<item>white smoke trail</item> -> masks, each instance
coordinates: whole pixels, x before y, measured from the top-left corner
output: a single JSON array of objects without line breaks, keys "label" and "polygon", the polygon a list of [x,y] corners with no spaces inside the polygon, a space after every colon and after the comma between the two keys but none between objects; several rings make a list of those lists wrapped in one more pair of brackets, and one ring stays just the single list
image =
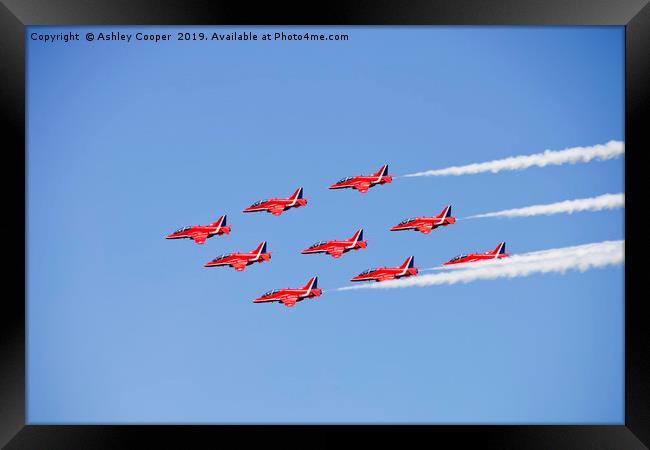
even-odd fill
[{"label": "white smoke trail", "polygon": [[538,273],[564,273],[569,270],[577,270],[581,272],[591,269],[624,263],[624,240],[617,240],[553,249],[516,255],[506,259],[494,260],[458,265],[457,269],[438,273],[385,282],[342,287],[336,290],[373,289],[390,289],[410,287],[419,287],[448,284],[467,283],[479,280],[488,280],[500,278],[508,278],[523,277]]},{"label": "white smoke trail", "polygon": [[562,201],[556,203],[535,205],[526,207],[505,210],[494,212],[475,215],[466,218],[469,219],[495,217],[524,217],[542,215],[550,215],[564,213],[571,214],[575,212],[586,211],[599,211],[605,209],[611,209],[625,207],[625,195],[621,193],[619,194],[606,194],[595,197]]},{"label": "white smoke trail", "polygon": [[588,147],[575,147],[562,150],[545,150],[544,152],[530,155],[523,155],[497,160],[460,166],[455,166],[442,169],[431,170],[404,175],[406,177],[439,176],[474,174],[486,172],[495,173],[506,170],[523,170],[534,166],[543,167],[550,165],[560,165],[570,163],[588,162],[594,160],[606,160],[618,157],[624,154],[624,142],[611,140],[605,144],[601,144]]}]

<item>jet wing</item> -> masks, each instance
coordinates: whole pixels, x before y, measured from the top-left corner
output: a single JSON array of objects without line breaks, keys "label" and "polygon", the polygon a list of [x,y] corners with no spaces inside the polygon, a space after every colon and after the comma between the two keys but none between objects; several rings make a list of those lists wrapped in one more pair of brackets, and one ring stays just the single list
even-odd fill
[{"label": "jet wing", "polygon": [[327,250],[327,253],[331,255],[332,257],[336,258],[340,258],[344,252],[342,248],[338,247],[334,247]]},{"label": "jet wing", "polygon": [[421,233],[428,234],[431,232],[434,227],[433,226],[428,224],[424,224],[417,227],[417,230],[421,232]]},{"label": "jet wing", "polygon": [[287,307],[293,307],[296,303],[299,297],[295,296],[284,296],[279,300]]},{"label": "jet wing", "polygon": [[208,235],[206,234],[208,233],[196,233],[195,235],[194,233],[191,237],[195,242],[196,244],[201,245],[206,241]]},{"label": "jet wing", "polygon": [[365,182],[355,183],[354,188],[356,189],[360,192],[362,193],[366,193],[368,190],[370,186],[370,183]]},{"label": "jet wing", "polygon": [[274,215],[278,216],[284,211],[284,207],[282,206],[277,205],[269,208],[269,211]]},{"label": "jet wing", "polygon": [[395,276],[391,274],[386,274],[388,275],[382,275],[377,278],[377,281],[381,282],[395,279]]},{"label": "jet wing", "polygon": [[231,261],[231,266],[237,271],[244,271],[247,265],[245,261],[241,260],[236,260],[232,262]]}]

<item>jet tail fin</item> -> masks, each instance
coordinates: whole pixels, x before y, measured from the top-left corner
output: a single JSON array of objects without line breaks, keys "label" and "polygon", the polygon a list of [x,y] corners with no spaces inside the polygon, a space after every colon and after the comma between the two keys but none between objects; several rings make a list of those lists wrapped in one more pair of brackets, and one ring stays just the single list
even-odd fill
[{"label": "jet tail fin", "polygon": [[219,227],[226,226],[226,215],[224,215],[211,224],[211,226],[215,226]]},{"label": "jet tail fin", "polygon": [[304,289],[308,291],[310,291],[317,288],[318,277],[316,276],[314,277],[312,277],[303,288]]},{"label": "jet tail fin", "polygon": [[415,257],[411,256],[406,259],[406,261],[399,267],[402,269],[409,268],[413,268],[414,266],[414,258]]},{"label": "jet tail fin", "polygon": [[493,251],[495,255],[504,254],[505,254],[506,250],[506,242],[502,242],[497,245],[497,246]]},{"label": "jet tail fin", "polygon": [[441,213],[443,219],[451,216],[451,205],[449,205],[445,207]]},{"label": "jet tail fin", "polygon": [[290,200],[301,199],[303,198],[303,189],[304,188],[300,187],[291,195]]},{"label": "jet tail fin", "polygon": [[388,165],[384,165],[374,174],[372,175],[379,176],[387,176],[388,174]]},{"label": "jet tail fin", "polygon": [[254,253],[258,255],[258,256],[263,253],[267,253],[267,243],[268,242],[264,241],[255,249],[254,249],[252,253]]},{"label": "jet tail fin", "polygon": [[363,229],[359,229],[351,238],[352,241],[357,242],[363,240]]}]

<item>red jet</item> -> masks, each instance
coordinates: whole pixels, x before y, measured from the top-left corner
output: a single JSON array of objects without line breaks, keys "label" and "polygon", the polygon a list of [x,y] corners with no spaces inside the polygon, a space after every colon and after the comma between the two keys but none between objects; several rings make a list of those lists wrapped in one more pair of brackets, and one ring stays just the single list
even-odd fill
[{"label": "red jet", "polygon": [[258,201],[242,211],[245,212],[251,212],[266,211],[271,213],[276,216],[281,215],[284,211],[294,207],[296,208],[307,205],[307,200],[302,197],[303,193],[303,189],[302,187],[293,192],[295,193],[288,198],[284,199],[277,199],[277,198]]},{"label": "red jet", "polygon": [[392,177],[388,173],[388,165],[384,165],[379,171],[369,176],[357,175],[359,176],[348,177],[340,180],[328,188],[331,189],[336,189],[353,188],[362,193],[366,193],[369,188],[379,184],[381,185],[392,182]]},{"label": "red jet", "polygon": [[271,257],[271,253],[267,253],[267,244],[265,240],[255,249],[248,253],[231,253],[218,256],[211,261],[204,264],[204,267],[211,267],[228,265],[232,267],[237,271],[244,271],[247,266],[256,262],[261,263],[265,261],[269,261]]},{"label": "red jet", "polygon": [[312,277],[303,288],[286,288],[269,291],[253,301],[255,303],[278,302],[282,303],[287,307],[293,307],[298,302],[308,298],[318,297],[322,295],[322,290],[317,288],[317,277]]},{"label": "red jet", "polygon": [[455,217],[451,217],[451,205],[444,208],[439,215],[432,217],[419,217],[407,219],[392,227],[389,231],[397,231],[410,230],[419,231],[425,234],[430,234],[432,230],[440,226],[447,226],[455,223]]},{"label": "red jet", "polygon": [[354,282],[361,281],[369,281],[373,280],[379,282],[387,281],[404,277],[416,276],[419,270],[413,266],[414,257],[410,256],[400,267],[394,268],[387,268],[383,267],[370,269],[365,271],[350,280]]},{"label": "red jet", "polygon": [[505,242],[501,242],[494,250],[483,253],[471,253],[467,255],[459,255],[455,257],[449,261],[443,264],[444,266],[464,263],[475,262],[484,260],[499,259],[508,257],[510,254],[505,252]]},{"label": "red jet", "polygon": [[317,243],[302,251],[302,254],[323,253],[327,253],[336,258],[340,258],[345,253],[351,250],[356,250],[368,247],[367,246],[367,241],[363,241],[363,229],[359,229],[350,239],[344,240],[338,240],[322,241]]},{"label": "red jet", "polygon": [[229,234],[231,230],[230,226],[226,226],[226,215],[222,215],[216,222],[203,226],[199,225],[184,227],[166,236],[166,239],[177,239],[190,238],[194,240],[196,244],[201,245],[209,238],[215,235]]}]

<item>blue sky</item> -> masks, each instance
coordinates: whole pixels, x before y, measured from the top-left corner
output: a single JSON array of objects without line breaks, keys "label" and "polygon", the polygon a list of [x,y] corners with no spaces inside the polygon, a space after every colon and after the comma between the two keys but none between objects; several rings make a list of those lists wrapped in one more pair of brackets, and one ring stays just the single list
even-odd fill
[{"label": "blue sky", "polygon": [[[498,210],[624,191],[624,160],[455,177],[399,178],[364,195],[351,191],[330,191],[326,187],[343,176],[372,173],[386,162],[396,175],[554,149],[624,140],[624,31],[622,27],[533,28],[439,27],[320,28],[351,35],[348,42],[167,42],[163,44],[87,42],[45,44],[27,39],[28,55],[28,265],[28,423],[383,423],[624,423],[623,267],[446,286],[389,290],[332,291],[369,266],[396,265],[412,254],[418,267],[432,267],[462,252],[490,250],[504,239],[510,252],[517,253],[624,238],[623,210],[543,217],[463,221],[430,234],[388,232],[388,228],[406,217],[438,213],[450,202],[457,217]],[[289,309],[277,304],[253,305],[252,300],[269,289],[300,286],[316,274],[324,296]],[[242,274],[226,268],[202,268],[203,263],[224,252],[251,250],[264,239],[273,255],[272,262],[248,267]],[[210,223],[226,212],[233,234],[209,239],[204,246],[162,238],[180,226]],[[325,255],[300,255],[300,250],[319,240],[346,238],[363,226],[369,248],[335,259]],[[255,200],[289,195],[301,185],[309,206],[275,216],[240,212]],[[143,28],[31,28],[29,32],[138,31]],[[195,30],[268,31],[260,27]]]}]

